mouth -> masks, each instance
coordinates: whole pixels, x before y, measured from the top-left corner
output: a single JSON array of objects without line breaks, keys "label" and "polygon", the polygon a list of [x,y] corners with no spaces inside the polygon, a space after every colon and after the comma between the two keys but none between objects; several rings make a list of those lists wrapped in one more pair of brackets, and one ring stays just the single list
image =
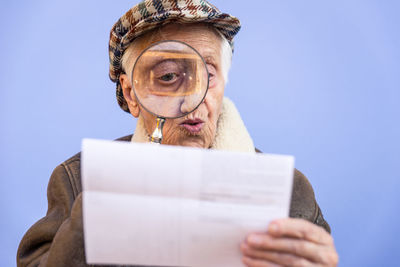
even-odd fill
[{"label": "mouth", "polygon": [[191,133],[199,133],[201,130],[204,124],[204,121],[200,119],[194,118],[196,119],[189,119],[184,121],[179,125],[184,128]]}]

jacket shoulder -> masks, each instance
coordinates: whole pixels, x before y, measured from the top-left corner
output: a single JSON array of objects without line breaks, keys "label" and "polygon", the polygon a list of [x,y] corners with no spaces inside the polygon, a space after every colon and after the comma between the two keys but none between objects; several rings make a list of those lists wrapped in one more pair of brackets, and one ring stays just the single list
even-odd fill
[{"label": "jacket shoulder", "polygon": [[331,233],[331,228],[327,222],[324,218],[321,210],[315,198],[314,191],[308,179],[299,171],[295,168],[294,176],[292,194],[291,204],[290,209],[290,217],[298,218],[302,218],[307,220],[324,228],[327,232]]},{"label": "jacket shoulder", "polygon": [[[62,163],[60,165],[64,167],[64,168],[67,173],[71,183],[74,195],[74,197],[77,197],[82,190],[81,175],[81,151],[73,156]],[[115,140],[116,141],[124,141],[128,142],[132,139],[132,135],[128,135],[123,137],[122,137]]]},{"label": "jacket shoulder", "polygon": [[69,178],[72,188],[74,196],[74,198],[76,198],[82,190],[81,179],[81,151],[73,156],[62,163],[61,164],[64,168]]},{"label": "jacket shoulder", "polygon": [[299,170],[295,169],[294,174],[293,182],[292,195],[290,210],[290,217],[305,218],[303,219],[311,220],[313,219],[316,207],[316,204],[314,191],[309,181]]}]

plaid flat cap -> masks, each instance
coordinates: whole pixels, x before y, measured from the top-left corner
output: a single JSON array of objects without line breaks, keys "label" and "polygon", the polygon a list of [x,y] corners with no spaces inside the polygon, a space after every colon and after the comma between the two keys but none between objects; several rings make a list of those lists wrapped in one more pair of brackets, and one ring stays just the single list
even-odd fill
[{"label": "plaid flat cap", "polygon": [[122,72],[122,66],[121,59],[126,48],[139,36],[150,30],[168,23],[173,22],[190,23],[203,22],[212,24],[220,33],[224,35],[230,44],[233,51],[233,39],[240,29],[240,22],[237,18],[225,13],[220,12],[216,7],[205,0],[146,0],[139,3],[132,8],[117,21],[112,28],[110,33],[109,48],[109,58],[110,62],[109,75],[110,79],[117,84],[116,94],[119,106],[125,111],[129,112],[128,106],[123,96],[122,89],[119,82],[119,77]]}]

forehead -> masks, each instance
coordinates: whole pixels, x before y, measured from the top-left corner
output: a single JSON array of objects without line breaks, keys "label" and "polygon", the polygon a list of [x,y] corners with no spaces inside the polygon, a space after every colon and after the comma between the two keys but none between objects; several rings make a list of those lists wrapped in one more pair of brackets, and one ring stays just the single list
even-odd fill
[{"label": "forehead", "polygon": [[200,23],[190,24],[186,24],[170,23],[145,34],[133,42],[137,55],[149,46],[154,43],[165,40],[175,40],[185,42],[194,48],[205,58],[212,58],[217,61],[220,59],[221,42],[221,38],[213,27],[210,25]]}]

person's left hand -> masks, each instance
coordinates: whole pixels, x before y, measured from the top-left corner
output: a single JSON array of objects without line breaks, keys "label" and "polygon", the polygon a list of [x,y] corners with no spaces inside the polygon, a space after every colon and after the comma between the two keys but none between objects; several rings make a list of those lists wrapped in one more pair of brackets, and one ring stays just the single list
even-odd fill
[{"label": "person's left hand", "polygon": [[243,262],[246,266],[251,267],[278,266],[337,266],[338,260],[338,255],[335,248],[332,236],[322,228],[307,221],[302,219],[285,218],[271,222],[266,233],[258,233],[250,234],[247,238],[241,245],[241,250],[243,254]]}]

